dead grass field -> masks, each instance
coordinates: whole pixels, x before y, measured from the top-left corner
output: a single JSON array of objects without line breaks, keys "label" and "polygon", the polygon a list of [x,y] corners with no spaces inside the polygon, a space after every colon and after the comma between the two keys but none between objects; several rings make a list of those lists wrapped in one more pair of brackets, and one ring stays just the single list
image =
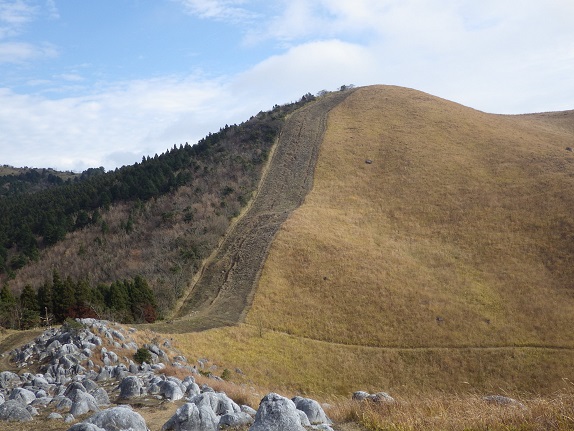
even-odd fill
[{"label": "dead grass field", "polygon": [[273,242],[246,325],[178,337],[187,352],[197,351],[225,364],[241,367],[254,382],[314,394],[349,394],[354,390],[393,390],[403,393],[442,391],[513,391],[550,394],[563,388],[565,379],[574,379],[574,340],[570,334],[574,323],[574,193],[574,154],[565,148],[574,146],[574,112],[508,116],[487,114],[413,90],[387,86],[360,88],[332,111],[314,177],[314,187],[303,205],[286,221]]}]

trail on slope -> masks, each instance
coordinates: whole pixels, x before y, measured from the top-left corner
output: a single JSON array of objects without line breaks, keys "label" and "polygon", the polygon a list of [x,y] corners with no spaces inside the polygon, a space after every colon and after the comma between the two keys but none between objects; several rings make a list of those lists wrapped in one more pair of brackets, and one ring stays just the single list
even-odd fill
[{"label": "trail on slope", "polygon": [[261,181],[257,192],[250,206],[229,230],[218,248],[199,271],[197,280],[193,280],[191,290],[175,314],[175,319],[169,323],[153,325],[155,330],[176,333],[231,325],[243,321],[255,293],[258,278],[272,240],[282,224],[294,210],[302,204],[313,183],[313,174],[326,127],[329,111],[345,99],[353,91],[347,91],[329,94],[301,108],[288,117],[282,129],[267,170]]}]

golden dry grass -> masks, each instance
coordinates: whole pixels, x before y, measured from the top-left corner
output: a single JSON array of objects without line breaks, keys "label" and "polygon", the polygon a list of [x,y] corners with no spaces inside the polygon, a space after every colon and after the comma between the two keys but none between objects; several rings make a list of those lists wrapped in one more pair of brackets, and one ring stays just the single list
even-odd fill
[{"label": "golden dry grass", "polygon": [[375,346],[447,346],[556,345],[574,347],[573,339],[566,329],[574,324],[574,291],[569,284],[573,274],[574,200],[574,157],[563,148],[574,141],[574,134],[541,127],[533,118],[488,115],[416,91],[392,87],[371,87],[358,90],[332,113],[316,172],[314,189],[300,209],[287,222],[273,244],[261,278],[258,293],[247,321],[253,323],[261,318],[273,329],[321,340]]},{"label": "golden dry grass", "polygon": [[568,392],[555,394],[551,397],[522,399],[515,405],[504,405],[488,404],[479,396],[468,394],[459,395],[445,394],[426,397],[399,399],[393,404],[374,404],[370,402],[356,402],[350,401],[339,403],[327,411],[333,419],[340,421],[354,421],[371,430],[422,431],[449,431],[470,430],[509,431],[513,430],[530,431],[574,430],[574,394]]},{"label": "golden dry grass", "polygon": [[255,299],[244,326],[179,336],[185,351],[196,351],[229,366],[240,366],[254,383],[317,395],[348,394],[354,390],[394,390],[403,393],[464,390],[467,384],[478,391],[497,389],[547,394],[563,388],[563,378],[574,378],[574,343],[570,328],[574,327],[574,212],[574,155],[564,148],[574,146],[574,112],[513,116],[487,114],[413,90],[396,87],[361,87],[331,113],[314,178],[314,187],[304,203],[283,226],[272,245],[264,267]]}]

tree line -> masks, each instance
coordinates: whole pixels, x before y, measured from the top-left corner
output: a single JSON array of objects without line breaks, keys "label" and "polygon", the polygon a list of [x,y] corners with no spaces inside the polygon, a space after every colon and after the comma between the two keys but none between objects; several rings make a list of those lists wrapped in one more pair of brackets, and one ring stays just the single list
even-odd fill
[{"label": "tree line", "polygon": [[152,323],[158,318],[158,310],[154,294],[144,277],[137,276],[133,279],[114,282],[110,284],[98,284],[95,288],[91,288],[87,280],[72,280],[70,276],[63,279],[58,272],[54,270],[52,280],[47,280],[39,288],[35,289],[27,284],[19,295],[14,295],[5,283],[0,292],[0,325],[6,328],[19,329],[28,329],[42,325],[63,323],[66,318],[85,318],[89,317],[116,321],[124,323]]},{"label": "tree line", "polygon": [[[41,252],[63,240],[68,233],[79,230],[98,231],[101,235],[93,241],[103,247],[108,243],[114,243],[111,237],[142,237],[141,225],[151,229],[184,221],[186,236],[165,246],[164,253],[165,268],[155,269],[153,274],[140,267],[131,273],[115,274],[115,269],[90,268],[85,251],[97,252],[91,244],[79,245],[78,265],[68,262],[69,268],[82,266],[83,272],[74,271],[74,280],[82,280],[85,274],[90,274],[89,288],[98,290],[102,282],[108,285],[116,279],[133,278],[137,274],[145,274],[163,310],[167,310],[178,296],[184,283],[179,279],[187,279],[204,257],[208,255],[229,222],[250,199],[259,179],[262,167],[287,115],[315,98],[307,93],[298,102],[274,107],[269,111],[259,113],[240,125],[226,125],[217,132],[208,134],[195,145],[184,144],[174,147],[159,155],[142,157],[141,162],[106,172],[104,168],[91,168],[65,181],[56,180],[42,171],[40,175],[49,186],[24,190],[18,193],[0,196],[0,283],[18,282],[17,291],[22,292],[27,281],[16,279],[16,273],[30,263],[40,261]],[[132,208],[147,208],[174,196],[182,185],[188,189],[186,207],[166,209],[154,226],[148,219],[153,216],[147,210],[131,212],[119,230],[109,222],[115,209],[126,203]],[[68,268],[55,264],[49,268],[60,270],[66,282]],[[144,245],[122,240],[122,244],[149,249],[154,244]],[[27,176],[34,182],[37,175],[33,173]],[[174,284],[174,293],[164,293]],[[122,320],[140,319],[133,315]],[[115,255],[114,250],[110,250],[110,256]]]}]

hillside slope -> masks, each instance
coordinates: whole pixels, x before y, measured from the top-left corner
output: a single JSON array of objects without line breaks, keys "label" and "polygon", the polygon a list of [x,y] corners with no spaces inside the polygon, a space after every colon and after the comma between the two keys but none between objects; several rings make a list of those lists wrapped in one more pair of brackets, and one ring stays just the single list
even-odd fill
[{"label": "hillside slope", "polygon": [[250,205],[226,235],[218,248],[203,266],[180,307],[174,312],[177,319],[165,325],[155,325],[157,329],[181,332],[200,330],[237,323],[244,318],[246,309],[251,303],[259,273],[274,235],[293,210],[301,204],[312,186],[313,174],[329,111],[347,97],[351,91],[328,94],[296,111],[285,122],[265,174]]},{"label": "hillside slope", "polygon": [[270,251],[250,319],[263,315],[273,329],[321,340],[375,346],[478,346],[523,345],[574,346],[569,329],[574,326],[574,212],[574,155],[564,148],[574,145],[574,134],[561,121],[565,116],[574,119],[574,113],[509,117],[486,114],[415,91],[391,87],[361,88],[332,114],[315,175],[315,187],[306,202],[285,225]]},{"label": "hillside slope", "polygon": [[573,341],[569,330],[574,326],[574,241],[574,154],[566,148],[574,146],[574,111],[514,116],[486,114],[418,91],[388,86],[360,88],[330,112],[327,128],[314,175],[314,187],[303,203],[283,224],[271,246],[245,326],[186,336],[189,342],[221,361],[231,361],[267,383],[284,384],[301,390],[347,392],[363,385],[374,390],[397,388],[455,389],[463,382],[477,388],[517,388],[534,392],[556,390],[565,378],[574,378]]}]

